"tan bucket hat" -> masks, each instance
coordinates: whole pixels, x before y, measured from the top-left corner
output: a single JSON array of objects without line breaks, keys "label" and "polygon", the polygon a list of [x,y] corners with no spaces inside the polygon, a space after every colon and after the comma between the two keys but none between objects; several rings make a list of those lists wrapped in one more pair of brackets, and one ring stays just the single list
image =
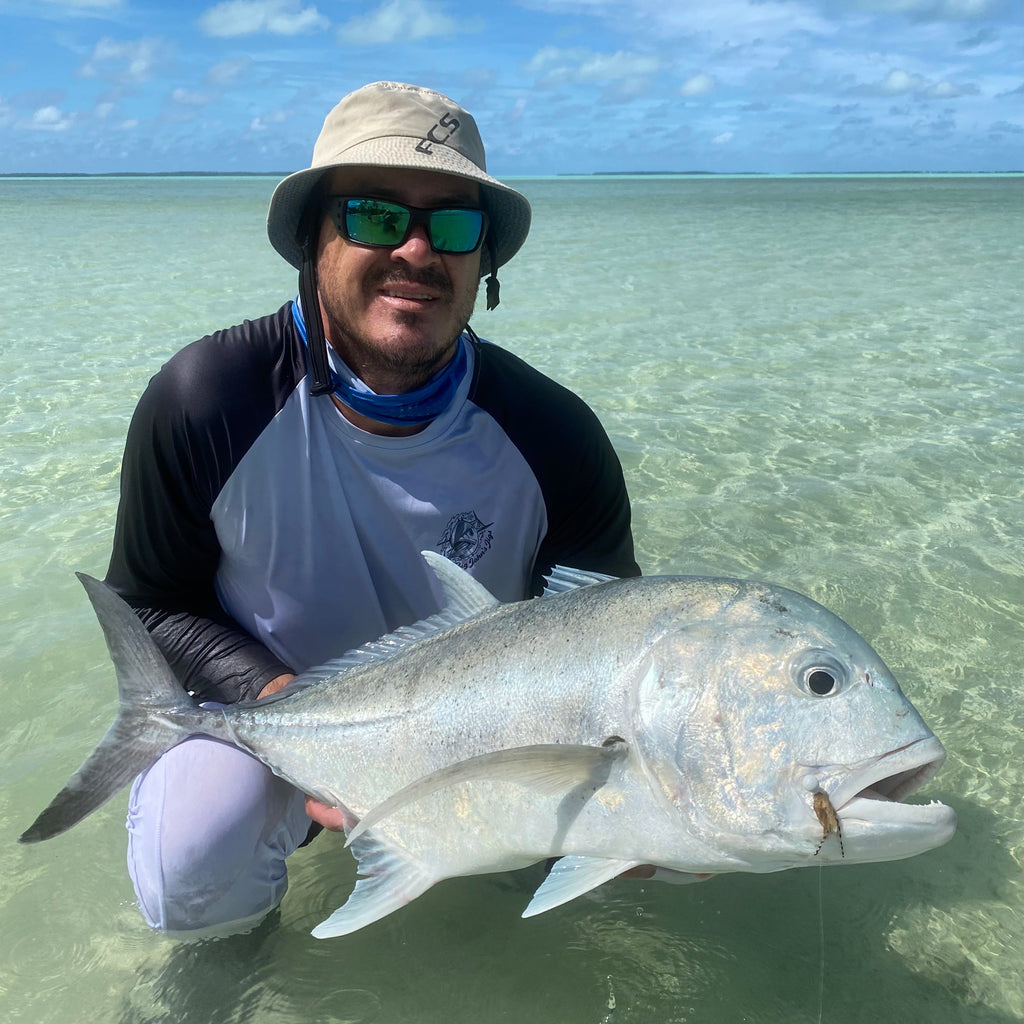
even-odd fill
[{"label": "tan bucket hat", "polygon": [[[463,108],[439,92],[403,83],[384,81],[371,83],[347,95],[329,112],[314,148],[310,168],[290,174],[277,185],[268,211],[267,232],[272,245],[294,267],[301,268],[302,254],[297,235],[307,201],[320,178],[332,168],[351,165],[417,169],[441,172],[478,182],[490,222],[489,239],[481,254],[481,277],[507,262],[519,250],[527,235],[531,220],[531,207],[525,197],[486,173],[484,148],[474,118]],[[490,267],[490,249],[493,244],[495,268]]]}]

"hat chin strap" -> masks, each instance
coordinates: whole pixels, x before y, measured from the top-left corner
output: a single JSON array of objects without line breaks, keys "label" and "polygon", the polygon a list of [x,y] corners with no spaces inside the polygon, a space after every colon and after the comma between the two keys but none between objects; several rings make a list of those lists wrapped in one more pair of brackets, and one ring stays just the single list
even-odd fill
[{"label": "hat chin strap", "polygon": [[488,250],[490,266],[490,272],[486,280],[486,309],[490,311],[497,307],[500,301],[499,294],[500,286],[496,274],[496,247],[492,236],[488,233],[486,243]]},{"label": "hat chin strap", "polygon": [[310,362],[310,371],[312,379],[310,391],[311,397],[332,393],[333,387],[327,349],[320,310],[312,242],[307,238],[302,247],[302,261],[299,278],[299,292],[302,308],[305,312],[307,348]]}]

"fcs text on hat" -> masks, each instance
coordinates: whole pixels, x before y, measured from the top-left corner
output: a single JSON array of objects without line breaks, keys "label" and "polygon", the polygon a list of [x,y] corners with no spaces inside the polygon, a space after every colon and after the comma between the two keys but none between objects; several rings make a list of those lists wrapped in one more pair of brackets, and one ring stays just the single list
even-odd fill
[{"label": "fcs text on hat", "polygon": [[[419,152],[429,155],[433,153],[431,144],[444,145],[458,128],[460,124],[459,120],[450,113],[446,111],[419,142],[415,148]],[[447,129],[447,133],[441,138],[435,137],[435,131],[439,129]]]}]

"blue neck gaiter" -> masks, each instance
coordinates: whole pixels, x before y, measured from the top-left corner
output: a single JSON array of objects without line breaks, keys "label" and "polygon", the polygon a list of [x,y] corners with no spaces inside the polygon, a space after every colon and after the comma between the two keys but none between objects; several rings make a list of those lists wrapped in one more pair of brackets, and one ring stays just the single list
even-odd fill
[{"label": "blue neck gaiter", "polygon": [[[330,368],[332,392],[342,403],[359,413],[379,422],[400,426],[422,423],[435,419],[448,409],[465,375],[468,365],[467,342],[464,336],[459,338],[455,356],[421,388],[412,392],[393,395],[377,395],[347,367],[343,363],[345,377]],[[299,301],[295,299],[292,304],[292,315],[303,342],[308,346],[306,326]]]}]

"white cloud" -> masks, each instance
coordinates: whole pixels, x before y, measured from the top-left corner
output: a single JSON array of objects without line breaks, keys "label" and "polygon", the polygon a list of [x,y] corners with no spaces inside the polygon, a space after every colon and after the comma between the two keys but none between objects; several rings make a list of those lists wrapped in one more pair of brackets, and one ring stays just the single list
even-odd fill
[{"label": "white cloud", "polygon": [[197,23],[204,34],[214,37],[233,37],[264,33],[286,36],[292,36],[327,28],[330,22],[314,7],[304,7],[296,0],[225,0],[203,12]]},{"label": "white cloud", "polygon": [[626,78],[632,78],[639,75],[652,74],[660,68],[660,61],[653,57],[618,52],[614,54],[596,54],[584,61],[577,69],[576,80],[587,83],[595,83]]},{"label": "white cloud", "polygon": [[82,77],[104,78],[122,83],[143,81],[149,78],[154,70],[160,53],[161,45],[159,39],[145,38],[135,41],[120,42],[104,36],[95,45],[91,54],[79,70]]},{"label": "white cloud", "polygon": [[886,97],[895,97],[919,92],[926,87],[928,83],[924,77],[916,73],[910,73],[902,69],[891,69],[883,79],[858,85],[848,90],[855,95]]},{"label": "white cloud", "polygon": [[[599,53],[583,49],[561,49],[554,47],[545,47],[538,51],[524,67],[525,73],[537,75],[542,82],[547,85],[566,83],[597,84],[625,79],[634,80],[653,74],[661,68],[661,61],[656,57],[619,51],[613,54]],[[632,88],[637,88],[634,81]]]},{"label": "white cloud", "polygon": [[617,38],[635,37],[650,43],[667,43],[681,39],[692,40],[699,37],[711,48],[757,42],[763,44],[798,33],[829,36],[837,30],[835,24],[815,9],[821,3],[836,2],[848,4],[849,0],[748,0],[607,0],[518,0],[517,5],[541,11],[545,14],[564,13],[603,19]]},{"label": "white cloud", "polygon": [[250,121],[249,128],[250,132],[261,132],[266,131],[269,126],[283,123],[287,120],[287,116],[285,112],[279,109],[263,115],[256,116]]},{"label": "white cloud", "polygon": [[924,86],[924,80],[920,75],[910,74],[902,70],[894,69],[889,74],[882,82],[878,83],[877,87],[882,94],[889,95],[897,95],[918,90]]},{"label": "white cloud", "polygon": [[375,10],[350,20],[339,28],[337,37],[340,45],[370,45],[413,41],[431,37],[455,35],[460,32],[479,31],[484,27],[478,19],[468,21],[455,19],[445,14],[440,5],[423,0],[386,0]]},{"label": "white cloud", "polygon": [[929,99],[950,99],[979,93],[979,87],[973,83],[958,85],[947,80],[932,82],[921,74],[908,72],[902,69],[892,69],[882,80],[858,86],[849,91],[858,95],[886,97],[907,96],[911,95]]},{"label": "white cloud", "polygon": [[693,96],[702,95],[711,92],[715,86],[715,81],[713,77],[704,73],[700,73],[688,79],[682,86],[680,90],[681,94],[685,96]]},{"label": "white cloud", "polygon": [[523,69],[527,73],[537,74],[546,72],[554,66],[563,66],[568,63],[577,63],[584,59],[589,51],[579,50],[566,50],[549,46],[537,51]]},{"label": "white cloud", "polygon": [[36,130],[57,132],[66,130],[70,126],[72,119],[69,115],[63,114],[60,109],[55,106],[47,106],[34,111],[29,126]]},{"label": "white cloud", "polygon": [[725,132],[716,136],[711,140],[713,145],[719,145],[719,146],[728,144],[734,137],[734,132]]},{"label": "white cloud", "polygon": [[924,94],[932,98],[943,99],[957,98],[965,95],[976,95],[979,91],[978,86],[970,82],[962,86],[958,86],[948,81],[944,80],[930,86]]}]

